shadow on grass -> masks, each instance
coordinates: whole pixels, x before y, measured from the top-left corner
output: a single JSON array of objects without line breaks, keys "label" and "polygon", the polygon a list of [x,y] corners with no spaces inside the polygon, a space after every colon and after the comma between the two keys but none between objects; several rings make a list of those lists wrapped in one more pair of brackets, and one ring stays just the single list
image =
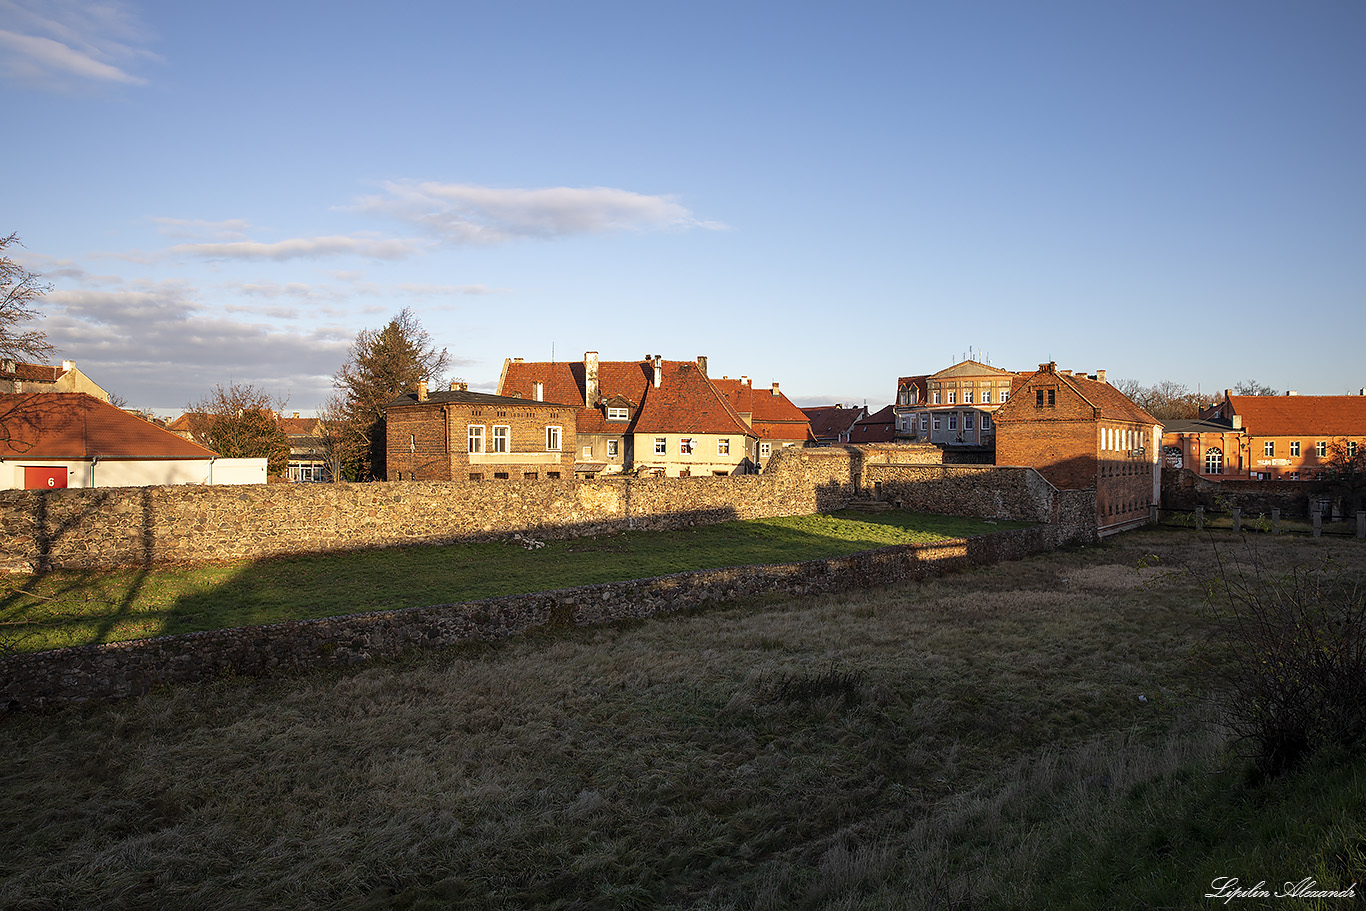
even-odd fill
[{"label": "shadow on grass", "polygon": [[897,511],[876,514],[844,513],[695,525],[666,531],[632,531],[543,542],[531,534],[507,541],[406,547],[265,559],[228,565],[156,568],[146,566],[108,573],[50,573],[0,601],[0,622],[25,611],[47,617],[14,650],[23,651],[384,610],[437,605],[732,566],[783,563],[830,558],[898,544],[925,543],[1023,525]]}]

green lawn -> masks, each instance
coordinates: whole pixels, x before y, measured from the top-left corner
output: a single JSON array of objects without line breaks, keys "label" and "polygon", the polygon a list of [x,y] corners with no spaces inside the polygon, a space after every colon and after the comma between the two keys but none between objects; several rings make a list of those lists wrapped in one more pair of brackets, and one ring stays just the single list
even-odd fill
[{"label": "green lawn", "polygon": [[726,566],[791,562],[832,557],[895,544],[926,542],[989,532],[1019,525],[897,511],[874,514],[844,513],[733,522],[664,532],[634,532],[545,543],[531,549],[515,543],[456,544],[304,556],[206,566],[129,569],[111,572],[58,572],[0,585],[0,648],[28,651],[360,612],[450,603]]}]

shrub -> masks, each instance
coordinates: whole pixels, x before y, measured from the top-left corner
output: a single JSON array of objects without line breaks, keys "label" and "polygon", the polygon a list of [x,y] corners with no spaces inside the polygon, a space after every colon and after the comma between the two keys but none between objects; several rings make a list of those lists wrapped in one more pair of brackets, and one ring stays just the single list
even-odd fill
[{"label": "shrub", "polygon": [[1218,570],[1208,600],[1216,623],[1214,669],[1229,731],[1250,747],[1256,767],[1266,776],[1276,776],[1324,748],[1337,747],[1355,751],[1366,745],[1366,590],[1360,577],[1343,571],[1328,560],[1313,566],[1297,565],[1282,576],[1264,571],[1255,549],[1249,549],[1251,559],[1246,567],[1217,560]]}]

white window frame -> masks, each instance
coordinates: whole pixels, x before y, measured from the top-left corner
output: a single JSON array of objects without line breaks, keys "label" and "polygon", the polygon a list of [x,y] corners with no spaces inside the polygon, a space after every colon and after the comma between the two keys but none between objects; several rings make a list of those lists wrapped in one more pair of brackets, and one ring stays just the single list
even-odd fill
[{"label": "white window frame", "polygon": [[933,394],[933,404],[937,405],[941,404],[941,392],[937,389]]},{"label": "white window frame", "polygon": [[991,429],[991,414],[983,412],[981,416],[980,429],[985,432]]},{"label": "white window frame", "polygon": [[759,445],[759,453],[760,457],[767,457],[771,455],[772,445],[770,441],[761,441]]},{"label": "white window frame", "polygon": [[974,412],[966,412],[964,415],[964,431],[974,431]]},{"label": "white window frame", "polygon": [[1210,475],[1219,475],[1223,474],[1223,454],[1221,449],[1217,447],[1211,447],[1205,451],[1204,461],[1205,467],[1205,474]]},{"label": "white window frame", "polygon": [[656,455],[667,455],[667,438],[661,437],[654,437],[654,451]]},{"label": "white window frame", "polygon": [[591,459],[593,454],[593,448],[591,444],[582,447],[581,454],[584,459]]},{"label": "white window frame", "polygon": [[472,454],[484,452],[485,434],[485,425],[467,425],[467,451]]},{"label": "white window frame", "polygon": [[1267,457],[1275,457],[1275,440],[1265,440],[1263,447],[1263,455]]},{"label": "white window frame", "polygon": [[490,452],[497,452],[506,453],[511,451],[510,443],[511,429],[510,425],[493,425],[490,443]]},{"label": "white window frame", "polygon": [[949,390],[947,394],[947,404],[956,404],[956,396],[957,394],[955,390]]},{"label": "white window frame", "polygon": [[1289,455],[1292,457],[1299,457],[1301,453],[1301,445],[1299,440],[1289,442]]},{"label": "white window frame", "polygon": [[730,455],[730,438],[718,438],[717,443],[717,455]]},{"label": "white window frame", "polygon": [[546,425],[546,451],[561,451],[562,443],[562,425]]},{"label": "white window frame", "polygon": [[951,412],[948,416],[948,430],[955,433],[958,429],[958,412]]},{"label": "white window frame", "polygon": [[624,407],[607,407],[607,421],[625,421],[629,420],[629,410]]},{"label": "white window frame", "polygon": [[609,458],[617,457],[619,453],[619,440],[612,439],[607,441],[607,454]]},{"label": "white window frame", "polygon": [[1322,458],[1326,456],[1326,450],[1327,446],[1326,441],[1319,441],[1315,443],[1315,453],[1316,457]]},{"label": "white window frame", "polygon": [[695,446],[694,438],[688,437],[680,437],[680,454],[692,454],[694,450]]},{"label": "white window frame", "polygon": [[974,397],[974,391],[970,389],[966,389],[964,392],[964,397],[963,402],[966,404],[972,404]]}]

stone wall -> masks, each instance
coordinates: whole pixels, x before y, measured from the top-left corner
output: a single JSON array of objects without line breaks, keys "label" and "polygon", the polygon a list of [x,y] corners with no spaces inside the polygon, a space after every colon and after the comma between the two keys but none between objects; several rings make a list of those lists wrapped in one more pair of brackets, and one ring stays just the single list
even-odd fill
[{"label": "stone wall", "polygon": [[[910,508],[953,514],[1071,523],[1076,519],[1060,510],[1060,493],[1030,469],[866,464],[880,459],[878,447],[793,449],[776,452],[763,475],[697,478],[623,478],[346,484],[266,485],[226,488],[188,486],[40,491],[0,491],[0,568],[28,573],[37,569],[91,569],[127,565],[207,562],[422,543],[491,539],[528,531],[546,537],[563,537],[636,528],[664,529],[731,520],[828,512],[875,488],[875,483],[896,484],[897,496]],[[1085,533],[1072,528],[1061,540]]]},{"label": "stone wall", "polygon": [[330,666],[359,665],[421,649],[500,638],[543,626],[593,624],[666,613],[689,607],[773,594],[802,595],[894,584],[1037,553],[1053,547],[1050,528],[1039,526],[929,544],[901,545],[837,558],[778,565],[733,567],[442,606],[359,614],[0,657],[0,711],[42,710],[138,695],[160,686],[205,680],[223,675],[268,676]]},{"label": "stone wall", "polygon": [[1211,481],[1186,468],[1176,469],[1164,468],[1162,472],[1161,509],[1179,511],[1194,510],[1197,506],[1216,512],[1238,507],[1245,516],[1269,515],[1272,508],[1280,509],[1285,518],[1308,518],[1311,504],[1319,498],[1311,495],[1312,483],[1296,481],[1266,481],[1244,480]]}]

